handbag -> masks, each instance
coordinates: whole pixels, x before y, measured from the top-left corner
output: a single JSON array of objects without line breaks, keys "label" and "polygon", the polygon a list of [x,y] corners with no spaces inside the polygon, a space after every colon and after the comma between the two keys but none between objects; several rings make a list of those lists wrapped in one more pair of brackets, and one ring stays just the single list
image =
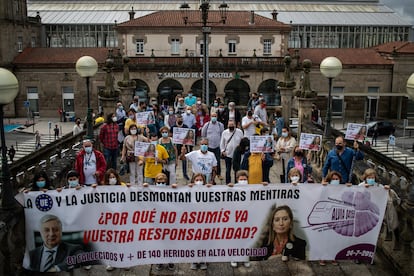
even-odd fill
[{"label": "handbag", "polygon": [[135,162],[135,156],[133,152],[131,152],[127,154],[126,158],[126,162]]}]

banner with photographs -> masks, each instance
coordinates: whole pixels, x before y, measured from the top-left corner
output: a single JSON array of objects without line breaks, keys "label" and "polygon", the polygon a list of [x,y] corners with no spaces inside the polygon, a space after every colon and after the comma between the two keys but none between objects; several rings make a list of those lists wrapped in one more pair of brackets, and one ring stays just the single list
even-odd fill
[{"label": "banner with photographs", "polygon": [[134,154],[136,156],[142,156],[148,158],[153,158],[157,155],[156,150],[156,145],[154,144],[144,142],[140,142],[136,141],[135,143]]},{"label": "banner with photographs", "polygon": [[273,136],[269,135],[267,136],[251,136],[249,137],[250,143],[250,152],[258,152],[269,153],[274,152],[274,148],[275,142],[274,144]]},{"label": "banner with photographs", "polygon": [[305,133],[301,133],[300,137],[299,146],[302,149],[307,150],[318,151],[321,149],[322,145],[322,135],[316,134]]},{"label": "banner with photographs", "polygon": [[[56,191],[20,193],[15,197],[24,207],[26,222],[26,246],[23,267],[36,271],[52,271],[45,267],[43,254],[51,248],[58,251],[54,267],[62,271],[88,264],[103,264],[121,268],[145,264],[207,262],[222,262],[256,260],[265,260],[274,254],[287,259],[326,260],[356,259],[371,261],[375,254],[377,240],[384,215],[388,191],[381,187],[366,188],[357,186],[309,184],[295,186],[288,184],[271,184],[267,186],[253,185],[231,187],[219,185],[208,188],[203,186],[171,188],[167,187],[135,187],[113,186],[83,187],[79,189],[64,189],[60,192]],[[286,236],[288,240],[284,247],[274,247],[275,233]],[[279,219],[286,219],[286,224],[274,226]],[[48,233],[53,229],[53,237]]]},{"label": "banner with photographs", "polygon": [[136,115],[137,124],[140,125],[146,125],[155,124],[155,117],[153,111],[146,111],[144,112],[137,112]]},{"label": "banner with photographs", "polygon": [[365,138],[367,135],[367,126],[364,124],[348,123],[346,132],[345,137],[346,140],[356,140],[362,142],[363,142]]},{"label": "banner with photographs", "polygon": [[174,127],[173,130],[173,142],[174,144],[178,144],[194,146],[195,144],[195,130],[190,128],[184,128]]}]

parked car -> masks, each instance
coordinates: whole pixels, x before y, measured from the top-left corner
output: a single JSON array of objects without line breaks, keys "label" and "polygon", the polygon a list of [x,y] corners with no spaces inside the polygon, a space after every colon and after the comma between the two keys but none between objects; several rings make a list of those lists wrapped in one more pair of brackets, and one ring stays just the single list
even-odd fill
[{"label": "parked car", "polygon": [[378,130],[378,135],[389,135],[395,131],[395,127],[393,123],[389,121],[372,121],[367,124],[368,132],[368,136],[372,136],[376,126]]}]

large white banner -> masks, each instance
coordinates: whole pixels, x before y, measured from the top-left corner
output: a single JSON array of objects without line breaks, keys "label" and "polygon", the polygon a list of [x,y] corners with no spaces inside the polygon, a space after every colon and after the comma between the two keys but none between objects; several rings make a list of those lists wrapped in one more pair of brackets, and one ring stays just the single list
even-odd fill
[{"label": "large white banner", "polygon": [[[265,259],[273,253],[294,258],[313,260],[352,259],[371,260],[375,253],[376,244],[385,210],[387,191],[379,187],[366,188],[357,186],[306,184],[295,186],[288,184],[272,184],[267,186],[253,185],[229,187],[220,185],[210,187],[183,187],[175,189],[168,187],[134,187],[112,186],[84,187],[79,190],[65,189],[60,192],[55,191],[22,193],[15,197],[24,205],[26,218],[26,252],[23,264],[24,268],[42,271],[45,260],[40,254],[45,254],[47,247],[57,247],[60,263],[54,261],[59,270],[69,270],[82,264],[105,264],[117,267],[127,267],[143,264],[201,262],[223,262]],[[61,232],[57,229],[54,238],[49,229],[57,228],[54,216],[58,217],[62,223]],[[282,246],[278,246],[279,238],[292,229]],[[293,214],[293,222],[290,218],[284,205],[289,206]],[[275,208],[282,208],[274,214]]]}]

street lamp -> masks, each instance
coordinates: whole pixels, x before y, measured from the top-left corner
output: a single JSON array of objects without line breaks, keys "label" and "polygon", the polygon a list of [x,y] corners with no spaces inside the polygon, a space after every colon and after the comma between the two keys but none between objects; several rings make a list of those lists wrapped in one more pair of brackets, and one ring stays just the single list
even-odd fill
[{"label": "street lamp", "polygon": [[18,81],[13,73],[6,69],[0,68],[0,127],[1,143],[2,165],[2,174],[1,181],[2,179],[1,198],[2,202],[1,207],[5,210],[13,208],[14,204],[14,195],[13,188],[10,181],[10,173],[8,165],[7,156],[7,151],[5,139],[4,122],[3,123],[4,115],[3,107],[8,104],[14,101],[18,93]]},{"label": "street lamp", "polygon": [[79,75],[86,78],[87,100],[87,134],[85,138],[89,139],[93,139],[93,133],[92,114],[92,110],[90,106],[90,86],[89,88],[90,77],[92,77],[97,73],[98,67],[97,61],[92,57],[90,56],[84,56],[80,58],[79,58],[76,63],[76,70]]},{"label": "street lamp", "polygon": [[332,101],[331,97],[332,89],[332,80],[339,75],[342,71],[342,64],[340,60],[338,58],[334,57],[327,57],[321,62],[320,66],[320,70],[323,75],[329,79],[329,83],[328,98],[327,108],[326,123],[324,133],[325,138],[331,137],[330,136],[331,132],[331,109]]},{"label": "street lamp", "polygon": [[210,0],[202,0],[199,9],[201,12],[201,21],[190,21],[189,16],[189,11],[190,7],[185,1],[180,7],[183,16],[184,24],[186,25],[190,23],[202,23],[203,43],[203,78],[202,93],[203,93],[206,105],[209,106],[209,64],[208,41],[208,36],[211,31],[211,27],[207,26],[207,24],[216,23],[220,23],[225,24],[227,18],[227,14],[228,6],[224,1],[219,7],[220,16],[220,20],[215,22],[208,21],[208,15],[210,7]]}]

